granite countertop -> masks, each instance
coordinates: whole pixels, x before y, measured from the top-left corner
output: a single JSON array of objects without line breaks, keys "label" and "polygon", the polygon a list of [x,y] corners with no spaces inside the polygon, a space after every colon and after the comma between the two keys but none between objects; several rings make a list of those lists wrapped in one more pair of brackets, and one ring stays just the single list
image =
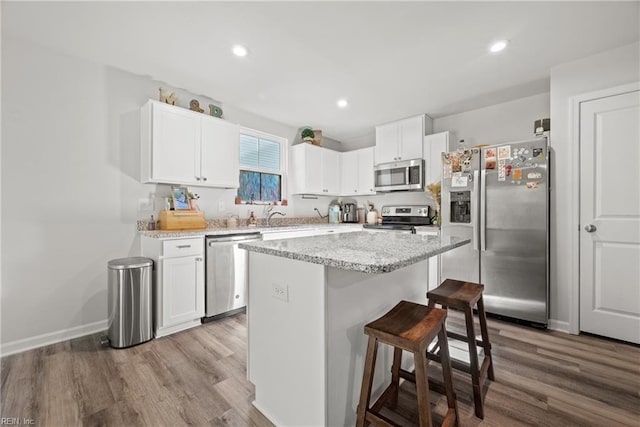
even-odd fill
[{"label": "granite countertop", "polygon": [[172,231],[156,230],[152,231],[140,230],[139,234],[150,238],[163,239],[169,239],[195,237],[201,237],[213,235],[219,235],[241,233],[251,233],[258,232],[262,233],[286,231],[317,229],[343,227],[361,227],[363,224],[353,223],[330,224],[326,223],[317,224],[311,223],[309,224],[292,224],[266,227],[256,226],[245,226],[229,228],[230,227],[217,227],[198,230],[180,230]]},{"label": "granite countertop", "polygon": [[469,243],[471,239],[422,235],[414,235],[402,233],[391,233],[362,231],[356,232],[289,239],[240,243],[239,247],[246,250],[308,262],[346,270],[358,271],[368,273],[386,273],[416,263],[438,254]]}]

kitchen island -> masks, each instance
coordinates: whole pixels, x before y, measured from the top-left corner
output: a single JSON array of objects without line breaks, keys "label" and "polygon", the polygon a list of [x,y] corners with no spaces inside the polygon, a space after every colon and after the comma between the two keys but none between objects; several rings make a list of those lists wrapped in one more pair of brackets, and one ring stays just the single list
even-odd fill
[{"label": "kitchen island", "polygon": [[[239,246],[249,251],[248,356],[248,377],[255,386],[255,406],[277,426],[341,426],[354,424],[366,348],[365,324],[383,314],[401,300],[426,303],[428,258],[469,243],[469,239],[362,231],[352,233],[246,243]],[[392,354],[386,346],[382,346],[378,353],[374,391],[379,394],[389,379]]]}]

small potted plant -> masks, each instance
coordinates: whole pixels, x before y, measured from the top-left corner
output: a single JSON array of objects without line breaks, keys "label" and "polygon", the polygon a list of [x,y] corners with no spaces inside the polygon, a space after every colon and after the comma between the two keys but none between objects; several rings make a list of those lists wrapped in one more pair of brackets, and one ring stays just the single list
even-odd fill
[{"label": "small potted plant", "polygon": [[315,136],[315,134],[313,130],[309,128],[306,128],[302,130],[301,134],[302,140],[307,142],[311,142],[314,140]]},{"label": "small potted plant", "polygon": [[198,194],[189,192],[188,195],[190,206],[191,209],[194,210],[199,210],[197,203],[198,198],[199,200],[199,196]]}]

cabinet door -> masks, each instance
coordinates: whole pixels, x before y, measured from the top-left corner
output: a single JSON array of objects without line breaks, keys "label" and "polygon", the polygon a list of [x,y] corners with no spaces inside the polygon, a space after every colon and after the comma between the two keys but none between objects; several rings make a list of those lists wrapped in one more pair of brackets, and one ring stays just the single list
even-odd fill
[{"label": "cabinet door", "polygon": [[301,143],[290,148],[290,159],[289,179],[292,190],[292,194],[323,194],[322,177],[321,148],[307,143]]},{"label": "cabinet door", "polygon": [[199,168],[200,130],[199,118],[191,112],[159,103],[154,103],[152,121],[151,180],[155,182],[189,184],[196,184],[199,176]]},{"label": "cabinet door", "polygon": [[160,327],[165,327],[189,321],[196,320],[204,316],[204,265],[202,256],[189,256],[176,258],[166,258],[162,260],[162,315]]},{"label": "cabinet door", "polygon": [[304,147],[305,151],[304,162],[303,169],[304,167],[304,175],[305,179],[303,184],[304,192],[311,194],[323,194],[323,188],[322,176],[323,172],[322,163],[322,148],[305,143]]},{"label": "cabinet door", "polygon": [[449,136],[449,131],[439,133],[425,136],[424,139],[423,149],[425,164],[425,184],[430,184],[441,180],[441,153],[447,151]]},{"label": "cabinet door", "polygon": [[345,196],[350,195],[358,195],[360,190],[359,185],[359,150],[356,151],[344,152],[340,154],[341,158],[341,195]]},{"label": "cabinet door", "polygon": [[373,170],[374,164],[374,154],[375,148],[373,147],[362,149],[357,151],[358,163],[358,194],[365,195],[375,194],[374,186],[374,174]]},{"label": "cabinet door", "polygon": [[376,164],[391,162],[398,160],[398,149],[400,134],[399,124],[396,122],[387,124],[376,127],[375,163]]},{"label": "cabinet door", "polygon": [[322,149],[321,159],[322,157],[322,183],[323,193],[327,195],[338,195],[340,192],[340,183],[341,181],[340,176],[341,172],[340,161],[340,153],[336,151],[328,149]]},{"label": "cabinet door", "polygon": [[424,118],[424,116],[417,116],[400,121],[400,133],[401,135],[399,149],[399,160],[404,160],[419,159],[423,157]]},{"label": "cabinet door", "polygon": [[239,184],[239,126],[214,117],[203,117],[201,120],[201,152],[200,163],[201,167],[200,180],[200,185],[204,185],[213,187],[234,188],[238,188]]}]

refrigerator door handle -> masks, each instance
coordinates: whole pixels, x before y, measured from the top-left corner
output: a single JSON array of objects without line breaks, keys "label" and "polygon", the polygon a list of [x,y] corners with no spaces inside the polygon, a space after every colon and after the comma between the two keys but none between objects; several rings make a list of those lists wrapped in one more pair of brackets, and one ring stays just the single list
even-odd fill
[{"label": "refrigerator door handle", "polygon": [[480,200],[481,198],[480,207],[480,251],[486,251],[486,171],[484,168],[481,173],[480,186]]},{"label": "refrigerator door handle", "polygon": [[[473,244],[473,248],[475,251],[479,250],[478,243],[478,239],[479,235],[478,230],[478,219],[477,215],[474,216],[472,211],[473,235],[472,240]],[[476,170],[474,171],[473,188],[473,194],[476,196],[471,200],[477,199],[478,191],[478,171]],[[476,209],[478,209],[478,205],[476,203]]]}]

